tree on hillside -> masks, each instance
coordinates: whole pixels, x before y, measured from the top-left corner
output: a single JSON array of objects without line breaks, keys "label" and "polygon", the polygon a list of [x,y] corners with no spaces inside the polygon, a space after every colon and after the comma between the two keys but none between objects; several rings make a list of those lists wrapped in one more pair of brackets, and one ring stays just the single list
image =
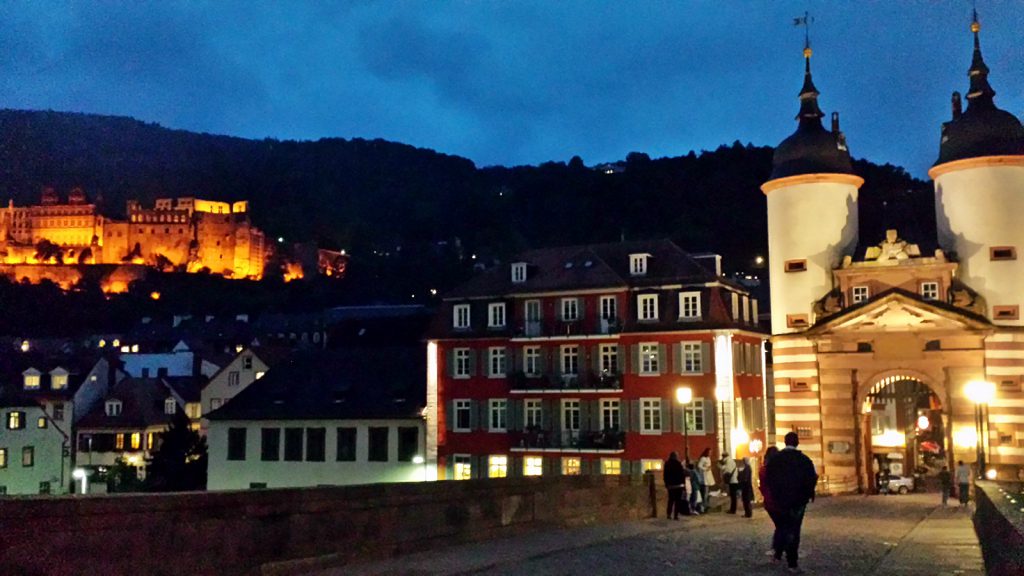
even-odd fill
[{"label": "tree on hillside", "polygon": [[148,491],[193,491],[205,489],[207,476],[207,447],[205,439],[196,431],[191,429],[188,418],[178,411],[170,427],[160,435],[161,442],[159,447],[147,461],[147,469],[146,486]]}]

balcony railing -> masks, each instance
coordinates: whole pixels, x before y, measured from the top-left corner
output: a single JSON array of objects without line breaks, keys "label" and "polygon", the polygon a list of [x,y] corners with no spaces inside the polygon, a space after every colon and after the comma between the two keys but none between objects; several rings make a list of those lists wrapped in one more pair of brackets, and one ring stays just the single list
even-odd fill
[{"label": "balcony railing", "polygon": [[583,430],[558,430],[545,429],[535,426],[528,426],[525,431],[513,433],[514,446],[523,449],[597,450],[620,451],[624,450],[626,439],[625,433],[616,429],[609,429],[597,431]]},{"label": "balcony railing", "polygon": [[550,373],[535,375],[528,375],[522,372],[517,372],[511,376],[511,390],[558,390],[575,391],[598,390],[622,390],[622,376],[618,373],[584,371],[576,374],[562,374]]},{"label": "balcony railing", "polygon": [[515,337],[558,337],[588,335],[601,335],[616,334],[622,331],[622,321],[616,317],[609,319],[586,319],[568,320],[558,319],[550,321],[527,321],[520,324],[514,332]]}]

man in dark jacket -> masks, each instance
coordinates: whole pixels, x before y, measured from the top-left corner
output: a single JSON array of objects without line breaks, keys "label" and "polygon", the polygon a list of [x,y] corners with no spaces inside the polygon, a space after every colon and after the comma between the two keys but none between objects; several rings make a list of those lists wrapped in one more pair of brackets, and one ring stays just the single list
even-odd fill
[{"label": "man in dark jacket", "polygon": [[776,529],[776,541],[782,543],[782,549],[775,551],[775,561],[779,561],[784,549],[789,570],[793,573],[801,573],[798,564],[798,552],[802,523],[808,502],[813,501],[818,477],[813,464],[809,458],[797,449],[799,438],[795,432],[790,432],[785,435],[785,447],[769,461],[766,467],[766,482],[779,513]]},{"label": "man in dark jacket", "polygon": [[678,519],[680,514],[687,515],[689,513],[685,499],[685,480],[686,474],[676,452],[673,451],[665,462],[663,468],[663,479],[668,493],[667,512],[668,519]]}]

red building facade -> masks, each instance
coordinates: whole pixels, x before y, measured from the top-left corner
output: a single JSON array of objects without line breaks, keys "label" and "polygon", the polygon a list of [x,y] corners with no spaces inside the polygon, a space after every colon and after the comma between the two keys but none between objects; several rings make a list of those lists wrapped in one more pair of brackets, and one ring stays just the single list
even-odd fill
[{"label": "red building facade", "polygon": [[[715,459],[723,452],[745,455],[768,444],[766,398],[762,366],[763,335],[757,328],[757,302],[741,287],[721,277],[719,256],[692,257],[667,240],[537,250],[520,255],[516,262],[486,271],[448,295],[435,320],[428,349],[428,466],[436,463],[438,478],[451,479],[560,474],[635,474],[658,468],[671,450],[695,459],[707,447]],[[693,400],[684,406],[677,401],[677,389],[689,387]]]}]

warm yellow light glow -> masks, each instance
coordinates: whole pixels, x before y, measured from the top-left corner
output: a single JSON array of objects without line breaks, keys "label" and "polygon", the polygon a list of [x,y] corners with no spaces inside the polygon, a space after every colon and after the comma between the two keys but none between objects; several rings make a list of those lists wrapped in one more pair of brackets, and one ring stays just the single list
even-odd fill
[{"label": "warm yellow light glow", "polygon": [[760,452],[763,447],[763,442],[759,439],[752,439],[749,444],[749,450],[752,454],[756,454]]},{"label": "warm yellow light glow", "polygon": [[30,349],[30,344],[28,340],[24,340],[21,344],[20,348],[22,352],[28,352]]},{"label": "warm yellow light glow", "polygon": [[972,380],[965,385],[964,391],[967,398],[976,404],[988,404],[994,399],[996,391],[996,387],[994,383],[981,380]]},{"label": "warm yellow light glow", "polygon": [[930,426],[930,421],[927,415],[920,415],[917,420],[917,428],[921,430],[928,430]]},{"label": "warm yellow light glow", "polygon": [[865,400],[862,404],[862,414],[870,414],[872,411],[872,402],[869,400]]},{"label": "warm yellow light glow", "polygon": [[755,259],[755,263],[758,265],[760,265],[764,263],[764,258],[761,256],[757,256]]},{"label": "warm yellow light glow", "polygon": [[893,429],[885,429],[882,434],[872,436],[872,443],[874,446],[885,447],[897,447],[905,445],[905,435]]},{"label": "warm yellow light glow", "polygon": [[159,300],[161,296],[161,293],[157,291],[154,291],[150,293],[150,298],[155,301],[155,300]]},{"label": "warm yellow light glow", "polygon": [[748,444],[750,441],[750,437],[747,431],[742,428],[734,428],[731,432],[731,437],[734,455],[738,455],[740,446]]},{"label": "warm yellow light glow", "polygon": [[676,389],[676,398],[679,403],[685,405],[689,404],[693,398],[693,393],[692,388],[687,386],[683,386]]},{"label": "warm yellow light glow", "polygon": [[105,339],[100,339],[98,343],[98,347],[102,348],[106,346],[106,343]]},{"label": "warm yellow light glow", "polygon": [[119,347],[120,347],[120,340],[118,339],[114,339],[112,342],[112,346],[116,348]]},{"label": "warm yellow light glow", "polygon": [[987,470],[985,475],[988,480],[995,480],[997,477],[997,470],[993,468],[991,468]]},{"label": "warm yellow light glow", "polygon": [[543,457],[529,456],[524,459],[524,468],[523,472],[524,476],[541,476],[543,468]]},{"label": "warm yellow light glow", "polygon": [[289,282],[300,279],[304,276],[301,264],[293,262],[288,262],[285,266],[283,276],[284,282]]},{"label": "warm yellow light glow", "polygon": [[962,448],[973,448],[977,446],[978,442],[978,437],[977,432],[974,427],[965,427],[967,426],[954,430],[953,435],[953,441],[955,446]]}]

